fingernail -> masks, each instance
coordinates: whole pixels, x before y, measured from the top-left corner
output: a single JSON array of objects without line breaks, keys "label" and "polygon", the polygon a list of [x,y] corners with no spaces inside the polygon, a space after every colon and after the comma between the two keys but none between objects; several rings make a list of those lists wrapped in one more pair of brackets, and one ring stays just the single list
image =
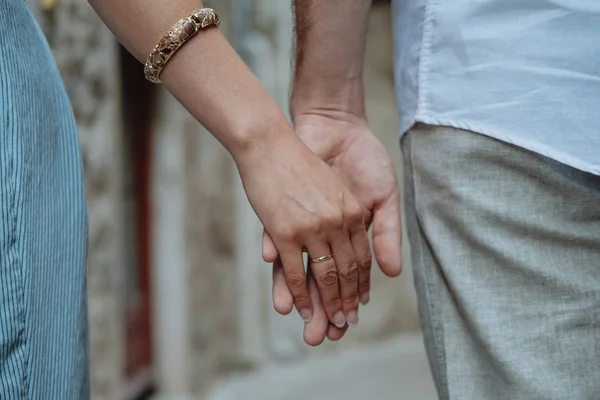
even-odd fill
[{"label": "fingernail", "polygon": [[370,299],[370,297],[369,292],[366,292],[360,295],[360,303],[363,305],[367,305]]},{"label": "fingernail", "polygon": [[304,322],[307,323],[311,321],[312,317],[312,313],[309,309],[305,308],[300,311],[300,315]]},{"label": "fingernail", "polygon": [[344,315],[341,311],[337,311],[332,318],[332,323],[339,328],[343,328],[345,326],[346,322]]},{"label": "fingernail", "polygon": [[346,319],[348,323],[349,326],[353,328],[357,326],[358,322],[358,312],[355,310],[351,310],[347,315]]}]

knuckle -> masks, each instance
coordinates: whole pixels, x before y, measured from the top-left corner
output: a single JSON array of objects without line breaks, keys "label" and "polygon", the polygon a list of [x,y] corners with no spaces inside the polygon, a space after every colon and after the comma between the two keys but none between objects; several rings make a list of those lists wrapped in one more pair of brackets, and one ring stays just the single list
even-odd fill
[{"label": "knuckle", "polygon": [[297,230],[293,225],[289,224],[284,224],[275,230],[276,234],[281,240],[286,241],[292,241],[296,239],[297,235],[298,235]]},{"label": "knuckle", "polygon": [[353,281],[357,279],[358,273],[358,265],[355,263],[351,263],[345,268],[340,271],[340,276],[343,280],[348,281]]},{"label": "knuckle", "polygon": [[361,258],[360,266],[364,269],[368,270],[369,269],[371,268],[372,260],[372,255],[370,247],[364,252],[364,253]]},{"label": "knuckle", "polygon": [[309,296],[306,294],[302,293],[300,294],[296,294],[294,297],[295,304],[300,305],[304,305],[309,303]]},{"label": "knuckle", "polygon": [[325,302],[324,306],[327,310],[334,311],[342,309],[342,304],[340,299],[339,298],[335,298]]},{"label": "knuckle", "polygon": [[350,203],[346,208],[346,209],[345,213],[352,222],[362,224],[363,220],[363,215],[362,210],[359,204],[357,203]]},{"label": "knuckle", "polygon": [[328,227],[336,229],[342,228],[344,225],[344,218],[342,213],[334,212],[332,212],[327,214],[324,218],[324,223],[326,223]]},{"label": "knuckle", "polygon": [[359,300],[358,293],[353,293],[344,297],[344,304],[350,306],[354,306],[359,303]]},{"label": "knuckle", "polygon": [[302,224],[300,227],[300,231],[303,233],[307,234],[308,233],[312,234],[312,233],[320,231],[321,225],[322,225],[321,221],[317,218],[307,218]]},{"label": "knuckle", "polygon": [[326,271],[321,274],[319,274],[317,279],[322,285],[326,287],[330,287],[337,286],[338,280],[337,270],[331,269],[327,271]]},{"label": "knuckle", "polygon": [[364,293],[369,291],[370,287],[370,283],[368,280],[365,282],[361,282],[358,287],[359,294],[360,293]]},{"label": "knuckle", "polygon": [[304,274],[295,272],[291,272],[293,273],[288,273],[286,276],[286,280],[289,286],[294,289],[303,288],[306,286],[306,278]]}]

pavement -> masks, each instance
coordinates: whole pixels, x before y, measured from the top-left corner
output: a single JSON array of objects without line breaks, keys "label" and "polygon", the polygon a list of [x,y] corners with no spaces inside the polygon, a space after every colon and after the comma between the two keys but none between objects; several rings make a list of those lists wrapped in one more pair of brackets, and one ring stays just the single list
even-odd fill
[{"label": "pavement", "polygon": [[217,386],[207,398],[209,400],[387,400],[436,400],[437,396],[432,381],[421,336],[417,335],[404,335],[397,338],[371,346],[363,346],[324,356],[316,356],[291,364],[270,365],[259,371],[232,379]]}]

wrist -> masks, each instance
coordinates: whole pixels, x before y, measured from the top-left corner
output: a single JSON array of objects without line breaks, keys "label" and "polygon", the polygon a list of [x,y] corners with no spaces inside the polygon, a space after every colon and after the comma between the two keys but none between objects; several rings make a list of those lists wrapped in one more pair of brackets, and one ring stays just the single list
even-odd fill
[{"label": "wrist", "polygon": [[314,114],[336,119],[364,121],[366,119],[364,99],[364,90],[362,82],[360,78],[337,81],[333,79],[313,79],[309,82],[303,82],[297,79],[294,85],[290,103],[290,111],[293,121],[299,116],[310,114]]},{"label": "wrist", "polygon": [[281,112],[277,111],[271,117],[267,114],[263,114],[255,120],[248,121],[239,124],[232,128],[232,132],[229,136],[230,140],[223,144],[238,164],[242,163],[257,156],[262,157],[261,154],[267,154],[272,151],[279,143],[289,139],[295,140],[296,136],[289,122]]}]

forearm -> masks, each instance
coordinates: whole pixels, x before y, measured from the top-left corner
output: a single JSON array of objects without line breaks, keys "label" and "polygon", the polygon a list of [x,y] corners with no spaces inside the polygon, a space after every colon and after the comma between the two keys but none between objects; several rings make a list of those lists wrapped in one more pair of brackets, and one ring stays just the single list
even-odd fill
[{"label": "forearm", "polygon": [[341,112],[364,118],[363,63],[367,26],[371,0],[355,0],[342,2],[321,0],[295,0],[296,40],[296,56],[294,86],[292,94],[291,111],[292,115],[297,115],[308,111],[326,114]]},{"label": "forearm", "polygon": [[[283,114],[257,79],[240,59],[220,32],[214,28],[207,28],[190,39],[172,58],[162,72],[161,79],[164,85],[188,110],[200,122],[234,155],[255,144],[260,145],[270,136],[284,134],[291,131]],[[124,46],[140,61],[144,61],[166,31],[178,21],[203,5],[196,0],[90,0],[91,4]],[[140,63],[140,75],[144,68]]]}]

